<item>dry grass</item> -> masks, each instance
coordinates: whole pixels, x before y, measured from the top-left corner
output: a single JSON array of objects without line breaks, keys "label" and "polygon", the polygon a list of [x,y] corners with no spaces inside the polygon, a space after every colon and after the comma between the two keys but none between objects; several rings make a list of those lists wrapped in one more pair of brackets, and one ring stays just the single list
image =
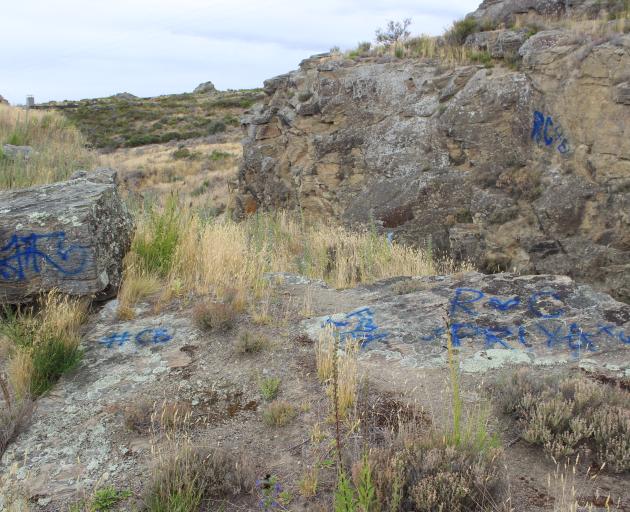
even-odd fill
[{"label": "dry grass", "polygon": [[161,283],[157,277],[139,268],[137,264],[131,263],[128,257],[125,263],[125,270],[123,283],[118,292],[118,305],[117,314],[120,319],[125,320],[129,320],[135,317],[134,307],[136,304],[147,298],[157,294],[161,288]]},{"label": "dry grass", "polygon": [[119,170],[122,182],[127,184],[127,188],[132,192],[141,190],[144,201],[174,193],[186,204],[198,210],[204,218],[216,216],[230,207],[232,200],[231,181],[235,179],[237,163],[242,151],[241,145],[236,142],[228,142],[212,144],[198,141],[186,141],[186,146],[193,158],[177,159],[173,157],[175,149],[171,144],[154,145],[128,149],[120,149],[113,153],[102,157],[108,166]]},{"label": "dry grass", "polygon": [[193,311],[193,318],[198,328],[207,331],[214,331],[227,332],[233,328],[237,316],[237,312],[233,305],[229,303],[213,302],[208,300],[197,305]]},{"label": "dry grass", "polygon": [[34,149],[29,159],[20,158],[12,159],[5,156],[0,152],[0,190],[25,187],[65,180],[77,169],[93,167],[97,162],[96,156],[85,148],[85,138],[61,116],[55,113],[45,113],[31,110],[27,111],[17,108],[0,105],[0,150],[3,144],[28,145]]},{"label": "dry grass", "polygon": [[127,429],[143,434],[163,432],[174,432],[187,429],[189,425],[192,412],[191,406],[188,402],[164,400],[160,402],[155,402],[145,399],[141,399],[124,407],[123,411],[124,423]]},{"label": "dry grass", "polygon": [[263,422],[269,426],[276,427],[282,427],[287,425],[296,418],[298,413],[295,407],[291,404],[282,400],[275,400],[267,406],[263,412]]},{"label": "dry grass", "polygon": [[270,341],[262,335],[251,331],[245,331],[239,335],[235,345],[235,350],[238,354],[243,355],[254,354],[262,351],[266,348],[270,346]]},{"label": "dry grass", "polygon": [[[597,488],[594,495],[587,498],[581,498],[578,490],[584,487],[578,476],[579,460],[579,454],[572,462],[568,460],[563,464],[556,463],[556,467],[553,473],[547,475],[547,487],[550,495],[553,499],[553,512],[590,512],[603,509],[609,512],[621,512],[620,498],[616,501],[609,495],[605,495]],[[602,468],[593,472],[590,466],[584,478],[593,481],[597,479]]]},{"label": "dry grass", "polygon": [[145,494],[144,504],[148,512],[179,512],[199,510],[211,499],[227,498],[247,491],[253,487],[253,477],[251,473],[251,465],[242,457],[222,449],[193,447],[187,442],[177,446],[159,449],[155,454],[155,462],[151,478]]}]

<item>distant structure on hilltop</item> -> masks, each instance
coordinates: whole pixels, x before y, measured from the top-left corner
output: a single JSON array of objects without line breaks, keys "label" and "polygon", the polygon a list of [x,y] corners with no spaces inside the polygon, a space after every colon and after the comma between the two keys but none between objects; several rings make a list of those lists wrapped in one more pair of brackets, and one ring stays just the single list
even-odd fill
[{"label": "distant structure on hilltop", "polygon": [[193,93],[198,94],[213,94],[217,92],[218,92],[215,87],[213,83],[210,81],[198,85],[194,90]]},{"label": "distant structure on hilltop", "polygon": [[27,95],[26,98],[26,107],[29,108],[34,107],[35,105],[35,100],[33,95]]}]

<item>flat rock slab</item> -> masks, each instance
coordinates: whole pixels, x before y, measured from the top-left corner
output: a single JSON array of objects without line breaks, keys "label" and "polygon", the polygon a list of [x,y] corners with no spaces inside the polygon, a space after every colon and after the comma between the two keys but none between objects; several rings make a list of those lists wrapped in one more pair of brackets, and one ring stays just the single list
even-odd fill
[{"label": "flat rock slab", "polygon": [[103,169],[90,174],[84,172],[78,173],[74,179],[49,185],[0,192],[0,303],[18,303],[27,301],[35,294],[53,289],[76,296],[93,295],[106,297],[119,287],[122,276],[122,260],[129,247],[133,231],[132,218],[117,191],[116,172]]},{"label": "flat rock slab", "polygon": [[442,367],[448,365],[447,342],[447,328],[450,332],[460,368],[467,372],[482,372],[513,364],[547,365],[577,363],[584,369],[602,372],[621,378],[630,378],[630,307],[594,290],[590,286],[577,284],[567,277],[546,275],[522,276],[507,273],[490,275],[469,273],[461,275],[395,279],[380,282],[368,287],[338,292],[338,304],[363,304],[350,310],[332,310],[329,315],[305,321],[302,326],[315,340],[325,325],[332,324],[342,340],[353,338],[361,342],[361,359],[381,358],[394,364],[418,368]]}]

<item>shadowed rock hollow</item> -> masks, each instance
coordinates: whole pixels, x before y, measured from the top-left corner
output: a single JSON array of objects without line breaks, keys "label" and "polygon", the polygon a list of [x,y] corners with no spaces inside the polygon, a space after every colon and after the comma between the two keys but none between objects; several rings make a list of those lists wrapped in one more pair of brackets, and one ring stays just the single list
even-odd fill
[{"label": "shadowed rock hollow", "polygon": [[[419,246],[432,242],[434,249],[472,260],[483,271],[514,270],[524,273],[556,273],[574,277],[627,302],[630,298],[630,153],[628,84],[630,65],[630,34],[593,38],[567,30],[555,29],[509,38],[521,62],[519,70],[499,65],[490,69],[479,65],[448,66],[436,60],[365,57],[352,60],[336,55],[315,56],[302,62],[299,70],[265,81],[266,99],[244,117],[244,159],[240,172],[240,211],[299,206],[316,216],[337,218],[350,225],[374,222],[382,232],[393,232],[396,239]],[[486,3],[481,8],[494,9],[501,5]]]}]

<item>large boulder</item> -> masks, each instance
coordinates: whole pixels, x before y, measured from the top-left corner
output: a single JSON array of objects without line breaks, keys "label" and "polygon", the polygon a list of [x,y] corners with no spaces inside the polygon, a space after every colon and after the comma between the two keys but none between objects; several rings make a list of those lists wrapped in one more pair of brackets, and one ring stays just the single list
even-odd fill
[{"label": "large boulder", "polygon": [[[562,273],[588,283],[625,301],[630,301],[630,138],[628,134],[629,105],[630,33],[607,38],[576,37],[569,31],[542,31],[520,46],[518,53],[523,59],[520,71],[500,65],[490,69],[479,65],[449,66],[435,60],[370,58],[353,61],[338,55],[321,55],[302,62],[300,69],[265,82],[266,99],[242,119],[245,134],[237,212],[245,214],[261,209],[300,207],[313,216],[337,218],[351,226],[372,223],[383,232],[393,232],[395,239],[418,246],[430,244],[435,252],[470,259],[483,271],[516,270],[523,273]],[[470,46],[513,54],[523,32],[495,32],[491,38],[470,40]]]},{"label": "large boulder", "polygon": [[36,294],[53,289],[76,296],[94,296],[99,299],[111,296],[121,284],[123,258],[129,248],[133,231],[132,218],[117,191],[116,172],[103,168],[91,174],[80,172],[68,181],[53,184],[0,192],[0,303],[19,303],[27,301]]}]

